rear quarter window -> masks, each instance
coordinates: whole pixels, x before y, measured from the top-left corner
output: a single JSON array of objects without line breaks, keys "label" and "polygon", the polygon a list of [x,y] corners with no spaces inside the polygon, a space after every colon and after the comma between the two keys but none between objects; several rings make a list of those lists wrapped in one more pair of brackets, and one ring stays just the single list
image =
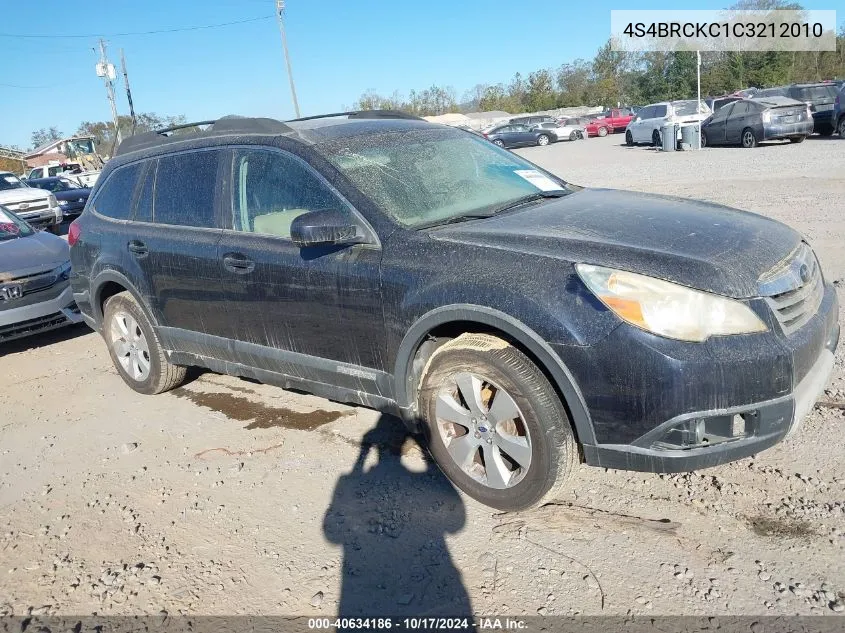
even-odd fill
[{"label": "rear quarter window", "polygon": [[142,164],[137,163],[116,169],[107,179],[93,201],[93,207],[96,212],[107,217],[120,220],[126,220],[131,219],[132,211],[132,197],[142,169]]},{"label": "rear quarter window", "polygon": [[155,184],[153,215],[155,223],[202,228],[213,228],[217,225],[215,215],[215,193],[217,186],[218,163],[223,153],[220,149],[192,152],[159,158]]}]

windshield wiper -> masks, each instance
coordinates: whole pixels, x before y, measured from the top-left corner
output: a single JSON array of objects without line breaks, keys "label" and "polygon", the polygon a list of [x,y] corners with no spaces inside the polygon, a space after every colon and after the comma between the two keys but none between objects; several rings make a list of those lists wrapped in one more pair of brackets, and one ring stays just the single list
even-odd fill
[{"label": "windshield wiper", "polygon": [[542,199],[559,198],[569,194],[567,190],[554,190],[552,191],[541,191],[530,194],[491,209],[490,213],[493,215],[519,207]]}]

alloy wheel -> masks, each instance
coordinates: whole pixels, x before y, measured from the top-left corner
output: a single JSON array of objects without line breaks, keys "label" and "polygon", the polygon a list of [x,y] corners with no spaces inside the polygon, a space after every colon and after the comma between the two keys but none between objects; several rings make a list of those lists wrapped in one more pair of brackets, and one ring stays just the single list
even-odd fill
[{"label": "alloy wheel", "polygon": [[127,312],[120,311],[114,314],[110,324],[110,340],[115,356],[123,369],[132,379],[138,382],[142,382],[147,379],[150,373],[150,358],[149,345],[145,336],[138,323],[132,315]]},{"label": "alloy wheel", "polygon": [[549,140],[548,136],[544,135],[540,135],[537,141],[538,145],[543,146],[548,145],[549,141]]},{"label": "alloy wheel", "polygon": [[483,376],[467,372],[462,372],[454,375],[450,381],[437,395],[435,412],[439,434],[450,457],[466,474],[480,483],[494,489],[505,489],[514,486],[524,478],[531,466],[532,446],[530,435],[523,415],[513,398],[504,390]]}]

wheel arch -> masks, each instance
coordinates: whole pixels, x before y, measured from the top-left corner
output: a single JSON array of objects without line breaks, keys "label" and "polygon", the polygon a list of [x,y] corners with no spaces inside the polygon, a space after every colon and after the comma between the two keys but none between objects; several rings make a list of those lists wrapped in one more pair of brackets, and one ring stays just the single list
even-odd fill
[{"label": "wheel arch", "polygon": [[[595,436],[585,401],[572,374],[554,350],[533,330],[518,320],[505,313],[488,307],[468,304],[458,304],[436,308],[420,317],[408,330],[399,347],[395,363],[395,400],[408,419],[414,420],[418,415],[415,392],[426,358],[437,348],[436,343],[423,350],[425,343],[443,337],[447,339],[466,332],[482,332],[497,335],[514,345],[529,357],[546,376],[557,392],[571,420],[578,444],[595,444]],[[420,358],[421,349],[424,357]]]},{"label": "wheel arch", "polygon": [[96,276],[91,284],[91,308],[96,323],[101,326],[103,322],[103,309],[105,301],[112,296],[124,292],[129,292],[137,302],[152,325],[156,326],[157,322],[153,317],[153,313],[142,295],[126,276],[115,270],[105,270]]}]

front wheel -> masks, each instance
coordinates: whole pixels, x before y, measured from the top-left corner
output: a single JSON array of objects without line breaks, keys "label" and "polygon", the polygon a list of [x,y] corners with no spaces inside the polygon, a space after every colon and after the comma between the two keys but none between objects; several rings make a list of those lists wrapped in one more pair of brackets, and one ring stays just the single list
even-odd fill
[{"label": "front wheel", "polygon": [[501,148],[504,148],[504,143],[502,140],[498,139],[497,139],[492,142],[495,144],[495,145]]},{"label": "front wheel", "polygon": [[442,470],[456,486],[483,504],[505,511],[517,511],[536,506],[558,494],[576,465],[577,449],[567,414],[557,394],[542,372],[520,351],[499,338],[484,334],[464,334],[436,349],[420,384],[419,406],[426,423],[425,428],[430,452]]},{"label": "front wheel", "polygon": [[652,136],[652,145],[656,147],[660,147],[662,145],[661,140],[660,132],[658,130],[654,130]]},{"label": "front wheel", "polygon": [[569,141],[574,141],[579,139],[579,133],[576,131],[572,131],[569,136]]},{"label": "front wheel", "polygon": [[599,137],[603,137],[607,136],[609,130],[605,127],[600,127],[598,130],[598,135]]},{"label": "front wheel", "polygon": [[754,133],[751,128],[745,128],[742,133],[741,138],[742,147],[749,149],[757,147],[758,142]]},{"label": "front wheel", "polygon": [[625,137],[626,143],[629,147],[634,145],[633,137],[631,131],[629,130],[630,131],[626,131]]},{"label": "front wheel", "polygon": [[549,136],[545,135],[546,134],[542,134],[538,136],[537,141],[537,145],[540,146],[544,146],[548,145],[550,141]]},{"label": "front wheel", "polygon": [[706,147],[708,142],[706,133],[703,131],[701,131],[700,136],[700,147],[702,148]]},{"label": "front wheel", "polygon": [[134,390],[143,394],[157,394],[178,387],[184,380],[187,368],[170,363],[159,340],[148,319],[138,303],[127,291],[111,296],[104,305],[103,335],[106,340],[112,360],[122,379]]}]

